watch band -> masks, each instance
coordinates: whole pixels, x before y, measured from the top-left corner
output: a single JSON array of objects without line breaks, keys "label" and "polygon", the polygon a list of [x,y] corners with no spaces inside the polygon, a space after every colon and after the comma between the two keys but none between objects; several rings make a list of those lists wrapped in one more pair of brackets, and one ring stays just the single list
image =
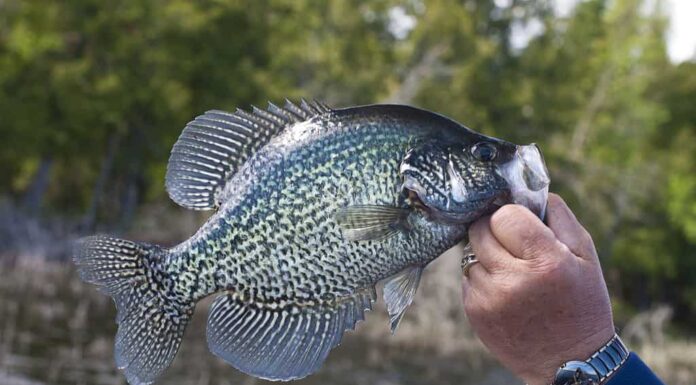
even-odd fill
[{"label": "watch band", "polygon": [[619,336],[615,334],[610,341],[601,348],[585,361],[570,361],[563,364],[556,374],[555,380],[552,385],[599,385],[605,382],[627,359],[629,355],[629,351],[621,340]]}]

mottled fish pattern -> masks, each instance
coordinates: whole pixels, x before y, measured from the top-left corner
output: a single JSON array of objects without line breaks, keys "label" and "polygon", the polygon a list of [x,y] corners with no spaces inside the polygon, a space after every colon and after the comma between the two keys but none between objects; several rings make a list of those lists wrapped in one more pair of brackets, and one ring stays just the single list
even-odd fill
[{"label": "mottled fish pattern", "polygon": [[[416,291],[423,268],[448,249],[466,239],[467,224],[511,200],[511,187],[498,166],[512,162],[517,146],[480,135],[445,117],[412,107],[395,105],[376,105],[333,110],[318,102],[295,104],[289,102],[282,108],[270,104],[269,109],[237,112],[209,111],[188,124],[172,151],[165,184],[172,200],[187,208],[217,210],[192,238],[170,249],[103,236],[86,237],[78,243],[74,257],[84,280],[97,284],[117,302],[119,327],[115,344],[115,360],[131,384],[152,384],[172,362],[197,300],[218,293],[209,314],[207,336],[211,351],[243,372],[266,379],[289,380],[304,377],[318,370],[332,348],[339,344],[345,330],[353,328],[376,298],[375,285],[386,278],[384,294],[394,331]],[[482,142],[493,149],[480,150]],[[496,152],[491,160],[489,150]]]}]

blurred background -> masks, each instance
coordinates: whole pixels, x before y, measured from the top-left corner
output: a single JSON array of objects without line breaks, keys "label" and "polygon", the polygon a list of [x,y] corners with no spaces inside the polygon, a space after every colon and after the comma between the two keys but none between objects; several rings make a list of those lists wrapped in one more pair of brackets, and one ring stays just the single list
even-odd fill
[{"label": "blurred background", "polygon": [[[406,103],[443,113],[481,132],[519,143],[539,143],[552,175],[552,190],[563,195],[594,237],[613,299],[617,325],[628,342],[669,384],[696,384],[696,2],[689,0],[490,1],[418,0],[333,0],[185,1],[181,0],[65,1],[0,0],[0,384],[126,384],[113,365],[114,310],[110,299],[79,281],[70,262],[70,244],[77,236],[100,232],[172,246],[190,236],[209,214],[186,211],[169,200],[163,188],[169,150],[187,122],[205,110],[242,107],[314,97],[336,107],[383,102]],[[459,254],[455,250],[432,265],[397,334],[391,338],[381,303],[334,351],[320,372],[298,384],[518,384],[517,380],[493,361],[469,329],[460,304]],[[206,306],[200,306],[178,357],[161,384],[253,384],[261,381],[242,375],[207,352],[204,335]]]}]

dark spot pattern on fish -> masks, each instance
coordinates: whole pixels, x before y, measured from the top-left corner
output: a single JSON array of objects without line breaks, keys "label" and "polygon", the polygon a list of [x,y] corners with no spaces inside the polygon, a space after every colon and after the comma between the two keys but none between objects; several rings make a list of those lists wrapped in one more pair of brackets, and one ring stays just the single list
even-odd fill
[{"label": "dark spot pattern on fish", "polygon": [[388,278],[385,295],[394,332],[414,295],[424,266],[467,237],[467,224],[496,208],[502,202],[520,202],[543,212],[549,180],[537,147],[519,146],[479,134],[443,116],[407,106],[378,105],[332,110],[318,102],[303,102],[298,105],[289,102],[282,108],[270,104],[267,110],[254,109],[253,113],[210,111],[188,124],[172,152],[166,180],[167,191],[178,204],[195,209],[218,209],[192,238],[169,250],[108,237],[87,238],[78,247],[75,259],[85,280],[101,285],[104,291],[114,297],[119,311],[115,354],[117,363],[131,384],[151,384],[172,361],[197,300],[218,293],[209,315],[207,336],[211,351],[242,371],[265,379],[282,380],[301,378],[317,370],[332,348],[340,343],[344,330],[352,329],[376,299],[375,284]]}]

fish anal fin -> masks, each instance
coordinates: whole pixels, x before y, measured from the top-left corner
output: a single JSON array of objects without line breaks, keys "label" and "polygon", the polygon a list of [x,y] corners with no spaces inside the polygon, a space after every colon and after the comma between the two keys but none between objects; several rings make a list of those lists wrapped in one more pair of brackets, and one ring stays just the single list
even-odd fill
[{"label": "fish anal fin", "polygon": [[344,238],[351,241],[359,241],[384,239],[396,234],[400,231],[408,230],[408,223],[407,219],[412,210],[409,208],[402,208],[390,206],[374,205],[353,205],[337,210],[334,217],[337,224],[341,227]]},{"label": "fish anal fin", "polygon": [[297,305],[289,305],[281,307],[270,307],[246,302],[232,294],[226,294],[218,297],[213,304],[208,318],[207,335],[208,344],[211,351],[231,365],[243,372],[264,379],[285,381],[302,378],[318,370],[328,355],[330,350],[339,344],[345,330],[352,329],[358,321],[363,319],[365,310],[369,310],[376,295],[373,287],[350,296],[337,299],[333,304]]},{"label": "fish anal fin", "polygon": [[424,266],[410,266],[388,279],[385,283],[383,291],[383,295],[390,318],[390,326],[392,334],[395,332],[407,308],[412,302],[418,287]]},{"label": "fish anal fin", "polygon": [[171,199],[183,207],[200,210],[209,210],[220,206],[219,198],[228,181],[250,157],[287,127],[296,123],[310,119],[320,114],[330,112],[329,108],[322,104],[309,104],[305,102],[296,105],[289,101],[282,108],[269,103],[268,109],[264,110],[254,107],[251,113],[239,109],[234,113],[217,110],[209,110],[188,123],[172,149],[167,168],[165,185]]}]

